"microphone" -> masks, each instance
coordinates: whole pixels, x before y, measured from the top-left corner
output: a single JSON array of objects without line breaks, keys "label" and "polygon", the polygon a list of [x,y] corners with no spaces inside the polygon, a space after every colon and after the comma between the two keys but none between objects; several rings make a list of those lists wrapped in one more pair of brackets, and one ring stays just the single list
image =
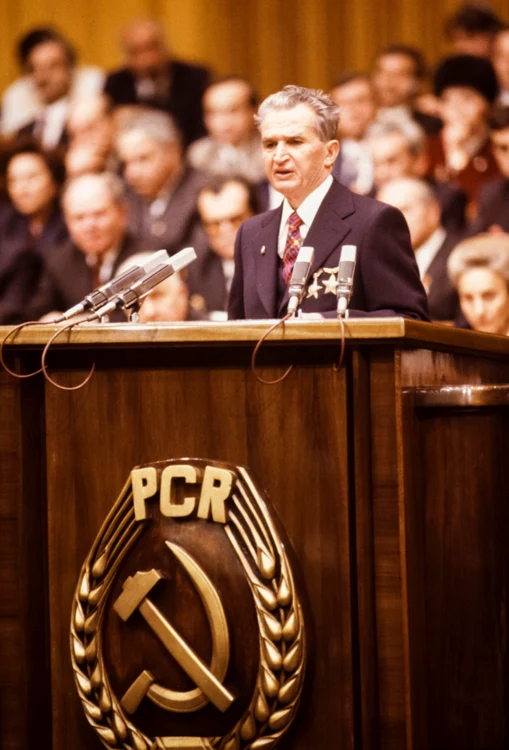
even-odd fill
[{"label": "microphone", "polygon": [[298,307],[302,300],[309,275],[314,258],[314,247],[304,246],[300,249],[294,265],[289,286],[289,294],[288,313],[295,317]]},{"label": "microphone", "polygon": [[193,247],[189,247],[182,250],[170,258],[168,262],[159,263],[156,267],[152,269],[129,287],[122,290],[110,301],[98,310],[86,320],[91,321],[109,314],[119,307],[127,310],[138,305],[156,286],[170,276],[184,268],[196,259],[197,255]]},{"label": "microphone", "polygon": [[93,291],[88,295],[78,304],[70,308],[51,323],[59,323],[89,310],[94,311],[101,307],[123,290],[143,277],[143,276],[162,263],[169,261],[169,256],[166,250],[160,250],[152,255],[143,265],[134,265],[129,268],[122,274],[112,279],[108,282]]},{"label": "microphone", "polygon": [[337,305],[337,313],[338,317],[344,317],[353,291],[353,281],[356,263],[357,247],[354,245],[344,245],[341,250],[340,258],[338,268]]}]

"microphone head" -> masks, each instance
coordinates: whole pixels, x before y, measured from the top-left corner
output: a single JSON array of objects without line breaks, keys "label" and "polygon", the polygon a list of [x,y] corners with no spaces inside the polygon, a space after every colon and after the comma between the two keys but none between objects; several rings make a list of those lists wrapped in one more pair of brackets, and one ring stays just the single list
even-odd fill
[{"label": "microphone head", "polygon": [[197,257],[196,253],[193,247],[188,247],[180,251],[171,257],[169,261],[175,272],[177,272],[184,268],[196,259]]},{"label": "microphone head", "polygon": [[314,247],[306,246],[302,246],[299,251],[296,259],[296,263],[304,262],[307,263],[312,264],[314,259]]},{"label": "microphone head", "polygon": [[167,263],[170,261],[170,257],[166,249],[162,249],[152,254],[142,266],[144,270],[145,274],[148,273],[159,265],[163,263]]},{"label": "microphone head", "polygon": [[355,263],[356,261],[357,247],[354,245],[343,245],[341,249],[340,262],[350,262]]}]

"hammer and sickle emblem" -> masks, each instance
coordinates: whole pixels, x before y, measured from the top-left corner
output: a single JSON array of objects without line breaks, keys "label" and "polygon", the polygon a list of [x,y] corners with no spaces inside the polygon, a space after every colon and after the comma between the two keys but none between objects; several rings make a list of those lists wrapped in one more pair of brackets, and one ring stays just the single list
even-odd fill
[{"label": "hammer and sickle emblem", "polygon": [[147,596],[163,575],[154,569],[144,572],[138,572],[124,582],[122,592],[112,606],[123,621],[127,621],[137,609],[171,655],[198,687],[190,691],[174,691],[157,684],[154,677],[148,670],[144,670],[128,689],[121,700],[121,704],[125,711],[131,714],[135,712],[145,696],[162,708],[176,712],[194,712],[211,701],[222,713],[226,711],[234,701],[234,697],[222,684],[227,672],[229,659],[229,636],[226,618],[218,593],[209,578],[195,560],[180,546],[166,541],[167,547],[171,550],[189,574],[204,605],[211,630],[212,642],[212,656],[209,668],[200,658]]}]

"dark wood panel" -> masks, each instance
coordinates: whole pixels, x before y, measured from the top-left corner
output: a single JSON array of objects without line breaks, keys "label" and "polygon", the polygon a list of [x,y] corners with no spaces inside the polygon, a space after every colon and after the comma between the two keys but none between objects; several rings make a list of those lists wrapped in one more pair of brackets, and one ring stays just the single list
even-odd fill
[{"label": "dark wood panel", "polygon": [[[48,477],[50,594],[54,719],[53,750],[85,750],[99,745],[90,729],[85,729],[81,708],[77,703],[67,648],[61,648],[68,636],[71,601],[81,565],[100,526],[133,466],[169,457],[194,456],[223,460],[249,466],[260,484],[265,487],[295,547],[300,562],[313,613],[314,657],[310,663],[310,686],[289,745],[296,750],[313,750],[330,745],[332,720],[338,745],[348,750],[354,747],[351,627],[348,480],[345,376],[321,365],[295,369],[282,385],[270,387],[257,383],[251,373],[240,367],[150,370],[150,359],[144,361],[145,368],[127,371],[99,370],[85,390],[67,394],[49,387],[46,392]],[[59,372],[59,379],[64,383],[68,375]],[[83,373],[73,373],[72,380],[78,380]],[[279,374],[271,368],[266,377]]]},{"label": "dark wood panel", "polygon": [[427,680],[429,737],[433,747],[453,749],[502,750],[509,746],[509,668],[507,638],[509,569],[507,530],[509,526],[509,483],[507,473],[507,438],[509,426],[509,411],[464,411],[419,412],[418,446],[422,460],[425,539]]},{"label": "dark wood panel", "polygon": [[372,491],[375,581],[377,656],[380,735],[380,747],[386,750],[399,750],[407,747],[407,728],[404,639],[403,627],[402,568],[398,490],[399,486],[396,423],[396,398],[394,357],[391,350],[373,352],[370,361],[370,372]]}]

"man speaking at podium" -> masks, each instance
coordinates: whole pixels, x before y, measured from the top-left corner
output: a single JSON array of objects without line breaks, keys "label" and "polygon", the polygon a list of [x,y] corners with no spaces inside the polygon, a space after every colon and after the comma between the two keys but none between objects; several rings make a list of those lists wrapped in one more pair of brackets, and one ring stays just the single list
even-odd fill
[{"label": "man speaking at podium", "polygon": [[314,247],[315,253],[308,284],[302,303],[302,312],[334,317],[336,313],[337,272],[342,246],[346,244],[357,246],[357,262],[349,311],[351,317],[400,315],[428,321],[426,295],[421,283],[405,220],[398,210],[372,199],[354,194],[335,180],[331,174],[339,151],[338,132],[339,110],[330,98],[319,91],[288,85],[283,90],[268,97],[259,108],[257,120],[261,133],[265,166],[269,182],[285,197],[281,207],[250,218],[241,225],[236,238],[234,275],[229,299],[228,314],[230,319],[258,319],[283,317],[288,303],[288,286],[297,252],[302,244]]}]

